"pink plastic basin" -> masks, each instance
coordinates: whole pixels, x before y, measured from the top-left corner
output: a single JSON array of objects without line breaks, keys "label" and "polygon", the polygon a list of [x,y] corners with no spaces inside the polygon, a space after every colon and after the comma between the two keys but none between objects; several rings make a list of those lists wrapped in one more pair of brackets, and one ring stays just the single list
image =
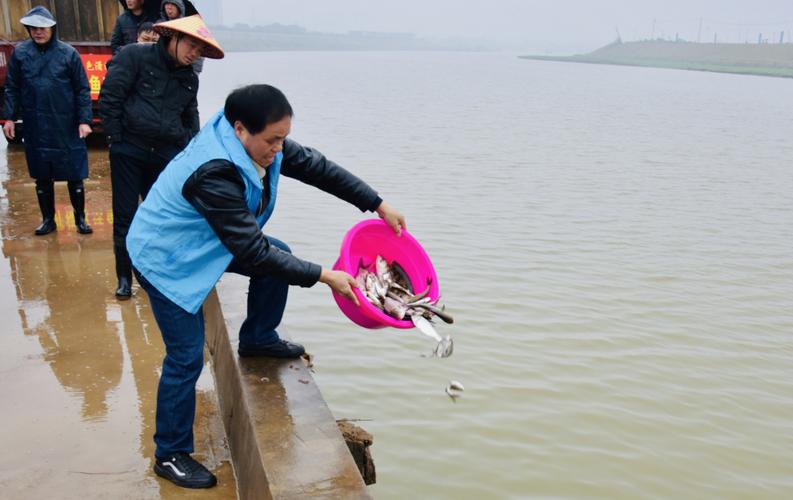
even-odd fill
[{"label": "pink plastic basin", "polygon": [[[428,256],[417,240],[404,229],[399,237],[394,232],[385,222],[379,219],[370,219],[358,223],[348,231],[343,240],[338,260],[334,264],[333,269],[345,271],[354,277],[357,273],[362,258],[365,265],[373,264],[377,255],[381,255],[390,265],[395,259],[405,271],[414,287],[414,293],[419,293],[426,289],[428,279],[431,280],[429,295],[434,301],[439,295],[437,275]],[[334,299],[343,313],[356,324],[369,329],[391,327],[406,329],[415,327],[411,321],[399,320],[384,313],[368,301],[361,290],[353,288],[361,306],[356,306],[353,302],[341,295],[333,292]]]}]

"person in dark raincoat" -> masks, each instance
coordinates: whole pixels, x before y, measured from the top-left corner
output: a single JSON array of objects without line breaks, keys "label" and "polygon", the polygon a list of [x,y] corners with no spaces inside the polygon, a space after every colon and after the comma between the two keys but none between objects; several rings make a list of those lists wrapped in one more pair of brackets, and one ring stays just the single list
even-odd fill
[{"label": "person in dark raincoat", "polygon": [[35,230],[35,235],[45,235],[56,230],[55,220],[54,181],[67,181],[69,194],[74,213],[77,231],[83,235],[93,232],[85,219],[85,198],[83,181],[88,175],[87,148],[84,140],[92,131],[90,125],[92,117],[90,89],[80,56],[74,48],[58,40],[55,19],[45,7],[37,6],[30,10],[21,20],[32,38],[16,46],[9,60],[4,105],[5,123],[3,127],[4,134],[12,141],[16,136],[14,120],[21,114],[25,126],[24,131],[25,152],[30,176],[36,179],[36,192],[44,222]]}]

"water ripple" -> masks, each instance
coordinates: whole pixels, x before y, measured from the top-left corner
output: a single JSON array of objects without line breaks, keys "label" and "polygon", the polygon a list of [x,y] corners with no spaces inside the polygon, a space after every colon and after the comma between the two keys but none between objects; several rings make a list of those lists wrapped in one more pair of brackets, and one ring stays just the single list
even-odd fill
[{"label": "water ripple", "polygon": [[[778,104],[793,101],[793,89],[787,81],[662,70],[531,62],[496,54],[322,53],[229,54],[239,73],[213,74],[209,64],[201,82],[222,79],[222,88],[254,79],[258,68],[283,68],[264,77],[285,90],[296,110],[294,138],[319,149],[379,188],[382,196],[407,214],[409,226],[435,261],[444,300],[457,321],[437,328],[455,336],[455,356],[442,360],[427,358],[432,342],[412,331],[363,330],[343,318],[324,287],[292,291],[284,328],[316,354],[317,381],[337,417],[373,419],[362,423],[373,435],[379,483],[371,488],[377,498],[785,498],[793,496],[793,263],[793,174],[793,123]],[[279,206],[267,231],[289,242],[296,254],[328,266],[335,260],[343,232],[362,217],[355,209],[330,202],[327,196],[285,178],[279,192]],[[450,378],[465,384],[465,395],[454,404],[442,391]],[[238,303],[245,285],[228,283],[224,303]],[[311,66],[323,84],[288,69]]]}]

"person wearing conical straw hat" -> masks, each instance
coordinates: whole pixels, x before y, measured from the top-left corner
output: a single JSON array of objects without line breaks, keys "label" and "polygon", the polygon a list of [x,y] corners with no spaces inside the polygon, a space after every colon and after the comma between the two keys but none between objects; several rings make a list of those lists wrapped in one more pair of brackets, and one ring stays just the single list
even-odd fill
[{"label": "person wearing conical straw hat", "polygon": [[198,14],[157,24],[153,28],[161,37],[156,44],[129,44],[115,55],[108,65],[108,71],[100,92],[99,107],[108,144],[111,169],[114,250],[118,284],[115,294],[120,301],[132,297],[132,270],[126,246],[126,236],[140,199],[145,198],[154,182],[171,159],[179,153],[200,128],[197,103],[198,79],[190,65],[201,56],[217,59],[224,57],[224,52]]},{"label": "person wearing conical straw hat", "polygon": [[[189,0],[186,6],[185,0],[162,0],[160,7],[160,15],[157,22],[165,22],[191,15],[186,8],[189,7],[193,10],[195,10]],[[196,74],[200,74],[202,72],[204,61],[204,57],[199,57],[192,65]]]},{"label": "person wearing conical straw hat", "polygon": [[[220,59],[224,58],[224,51],[215,39],[199,14],[180,18],[155,24],[155,30],[163,37],[174,38],[177,46],[181,37],[189,37],[204,43],[203,51],[202,55],[207,58]],[[192,58],[190,62],[191,63],[196,58]]]}]

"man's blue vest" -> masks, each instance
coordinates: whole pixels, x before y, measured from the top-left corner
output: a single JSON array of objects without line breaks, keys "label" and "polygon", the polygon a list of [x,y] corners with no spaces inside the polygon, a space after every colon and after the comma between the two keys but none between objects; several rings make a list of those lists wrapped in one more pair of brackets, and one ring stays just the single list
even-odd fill
[{"label": "man's blue vest", "polygon": [[[262,182],[255,165],[247,154],[222,110],[207,123],[182,152],[171,161],[160,175],[134,217],[126,241],[128,251],[135,268],[166,297],[193,315],[199,310],[207,296],[225,271],[233,258],[206,220],[182,195],[182,188],[189,176],[206,162],[215,159],[226,159],[235,165],[244,181],[246,201],[251,212],[255,215],[262,198]],[[268,166],[265,180],[269,182],[269,201],[263,212],[257,219],[260,229],[273,213],[282,158],[282,153],[278,153],[272,164]]]}]

